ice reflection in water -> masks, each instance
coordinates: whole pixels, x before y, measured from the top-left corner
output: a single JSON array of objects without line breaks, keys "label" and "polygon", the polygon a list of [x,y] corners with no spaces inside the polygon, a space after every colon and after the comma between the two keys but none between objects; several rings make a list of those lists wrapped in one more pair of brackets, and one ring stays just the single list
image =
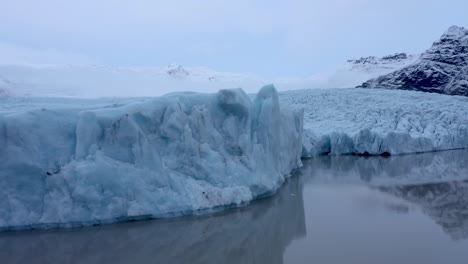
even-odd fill
[{"label": "ice reflection in water", "polygon": [[379,190],[402,198],[420,206],[424,212],[443,228],[443,230],[455,240],[468,239],[468,181],[453,181],[455,182],[436,183],[432,183],[416,185],[410,185],[390,187],[381,187]]},{"label": "ice reflection in water", "polygon": [[299,176],[287,182],[277,195],[256,202],[249,206],[214,215],[118,224],[106,226],[75,229],[25,232],[12,232],[0,234],[0,263],[161,263],[281,263],[284,250],[291,241],[306,234],[302,191],[303,185]]},{"label": "ice reflection in water", "polygon": [[[331,184],[344,183],[362,183],[369,187],[405,200],[420,207],[427,215],[443,228],[445,232],[455,240],[468,239],[468,150],[456,150],[431,153],[386,157],[356,157],[352,156],[340,157],[325,156],[305,162],[303,174],[308,175],[308,183],[327,183]],[[408,206],[392,204],[387,207],[400,212],[408,212]]]},{"label": "ice reflection in water", "polygon": [[302,174],[309,176],[308,180],[313,182],[352,183],[363,183],[371,185],[378,185],[421,184],[432,182],[444,182],[454,180],[463,180],[468,178],[468,150],[456,150],[450,151],[386,157],[367,157],[345,156],[322,156],[306,161],[302,170]]},{"label": "ice reflection in water", "polygon": [[468,243],[468,150],[443,152],[393,157],[320,157],[304,162],[304,167],[273,196],[253,203],[249,206],[212,215],[130,223],[88,228],[0,233],[0,263],[271,263],[466,263]]}]

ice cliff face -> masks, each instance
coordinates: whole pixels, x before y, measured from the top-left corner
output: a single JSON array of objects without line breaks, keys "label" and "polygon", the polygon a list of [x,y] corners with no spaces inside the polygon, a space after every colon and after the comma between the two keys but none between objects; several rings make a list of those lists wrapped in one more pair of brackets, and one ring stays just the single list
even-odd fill
[{"label": "ice cliff face", "polygon": [[114,225],[101,228],[90,228],[66,231],[25,232],[19,235],[15,232],[8,232],[0,234],[0,254],[3,263],[20,264],[26,259],[31,260],[35,263],[82,263],[85,255],[87,264],[115,263],[120,264],[147,261],[158,263],[179,263],[202,264],[212,263],[235,264],[243,263],[250,264],[261,262],[276,264],[283,263],[283,253],[293,240],[305,236],[306,228],[303,197],[302,193],[303,185],[301,181],[303,177],[289,181],[271,198],[239,210],[194,219],[189,217],[175,220]]},{"label": "ice cliff face", "polygon": [[329,154],[334,155],[356,154],[373,155],[389,154],[393,155],[463,148],[468,148],[468,98],[406,91],[374,90],[353,88],[352,89],[316,90],[302,90],[283,92],[280,96],[282,103],[304,111],[303,157],[310,157]]},{"label": "ice cliff face", "polygon": [[36,226],[86,224],[117,221],[123,219],[170,216],[223,206],[238,205],[275,191],[279,187],[291,170],[301,166],[302,112],[289,110],[280,106],[277,92],[273,86],[266,86],[260,90],[253,101],[240,89],[220,91],[216,94],[179,93],[153,99],[105,101],[70,100],[66,103],[58,103],[64,100],[3,98],[0,114],[0,204],[0,228],[10,228]]},{"label": "ice cliff face", "polygon": [[393,89],[414,90],[428,92],[440,93],[452,95],[461,95],[468,96],[468,77],[466,77],[468,72],[468,30],[462,27],[452,26],[445,32],[439,40],[433,43],[432,47],[422,54],[418,60],[412,64],[401,69],[365,82],[359,87],[368,88],[380,88]]}]

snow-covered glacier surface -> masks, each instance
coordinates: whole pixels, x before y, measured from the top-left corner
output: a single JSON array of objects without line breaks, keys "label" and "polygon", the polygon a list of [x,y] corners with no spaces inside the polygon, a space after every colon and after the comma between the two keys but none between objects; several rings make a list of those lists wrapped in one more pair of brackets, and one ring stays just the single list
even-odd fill
[{"label": "snow-covered glacier surface", "polygon": [[177,91],[216,92],[220,89],[241,87],[248,92],[255,92],[266,83],[272,83],[256,76],[236,73],[220,72],[202,67],[183,67],[179,65],[169,65],[165,67],[122,67],[87,65],[0,65],[0,96],[66,97],[85,98],[93,98],[109,96],[128,97],[143,96],[141,97],[158,96]]},{"label": "snow-covered glacier surface", "polygon": [[125,97],[137,97],[160,96],[167,93],[177,91],[216,92],[220,89],[240,87],[249,93],[255,93],[258,88],[267,83],[274,83],[278,90],[288,90],[310,88],[351,88],[361,84],[367,80],[381,76],[409,65],[417,59],[418,55],[408,55],[403,52],[378,58],[373,56],[349,60],[332,72],[315,74],[308,77],[285,78],[281,77],[265,77],[249,74],[222,72],[202,67],[185,67],[181,65],[173,64],[163,67],[124,67],[89,65],[4,65],[0,63],[0,96],[25,96],[91,98],[110,96]]},{"label": "snow-covered glacier surface", "polygon": [[367,154],[374,155],[389,154],[393,155],[463,148],[468,148],[468,99],[460,96],[450,96],[409,91],[399,91],[355,89],[335,89],[333,90],[300,90],[281,93],[280,98],[283,104],[304,109],[303,157],[309,157],[326,154],[336,155],[353,154]]},{"label": "snow-covered glacier surface", "polygon": [[78,99],[5,97],[0,99],[0,229],[82,225],[111,222],[137,218],[165,217],[225,206],[237,206],[258,197],[276,191],[292,170],[301,166],[303,115],[302,110],[289,110],[279,103],[278,94],[273,86],[265,86],[252,100],[241,89],[221,90],[217,94],[176,93],[157,98],[125,99],[98,99],[92,100]]}]

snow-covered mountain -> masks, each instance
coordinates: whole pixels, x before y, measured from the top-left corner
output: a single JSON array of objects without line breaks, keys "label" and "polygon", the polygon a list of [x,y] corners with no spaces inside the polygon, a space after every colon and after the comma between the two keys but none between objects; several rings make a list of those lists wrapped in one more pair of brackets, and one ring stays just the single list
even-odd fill
[{"label": "snow-covered mountain", "polygon": [[418,57],[414,55],[407,55],[403,52],[392,55],[381,57],[368,57],[349,60],[335,71],[327,74],[319,74],[304,78],[268,78],[247,74],[216,71],[205,67],[185,67],[179,64],[171,64],[165,67],[122,67],[87,65],[0,65],[0,95],[25,96],[82,97],[96,97],[115,96],[119,97],[138,96],[158,96],[166,93],[179,91],[214,92],[220,89],[242,88],[247,92],[254,92],[265,84],[272,83],[280,90],[286,90],[312,88],[349,88],[354,87],[369,79],[385,74],[404,67],[412,63]]},{"label": "snow-covered mountain", "polygon": [[175,77],[180,77],[182,78],[187,77],[191,74],[181,65],[172,64],[168,65],[166,73],[170,76]]},{"label": "snow-covered mountain", "polygon": [[181,91],[216,92],[220,89],[236,88],[240,87],[249,92],[253,92],[257,90],[267,82],[258,77],[250,75],[215,71],[204,67],[186,67],[176,64],[172,64],[166,67],[121,67],[86,65],[0,65],[0,95],[27,96],[79,97],[95,97],[116,96],[120,97],[137,96],[157,96],[172,92]]},{"label": "snow-covered mountain", "polygon": [[381,57],[372,56],[350,59],[330,72],[317,74],[304,78],[287,78],[276,80],[270,80],[281,90],[310,89],[323,88],[327,89],[336,88],[352,88],[372,78],[387,74],[393,71],[400,69],[409,65],[416,61],[419,55],[408,55],[405,53],[398,53]]},{"label": "snow-covered mountain", "polygon": [[379,57],[373,56],[350,59],[333,71],[299,78],[266,78],[253,75],[215,71],[204,67],[187,67],[177,64],[171,64],[166,67],[132,67],[47,65],[0,65],[0,95],[39,96],[56,96],[93,97],[116,96],[120,97],[135,96],[156,96],[171,92],[179,91],[214,92],[220,89],[242,88],[247,92],[254,92],[265,84],[273,83],[280,91],[313,88],[350,88],[354,87],[417,90],[449,94],[468,95],[468,30],[460,27],[453,26],[428,50],[422,54],[411,55],[400,53]]},{"label": "snow-covered mountain", "polygon": [[382,57],[368,56],[370,57],[362,57],[358,59],[351,59],[347,61],[347,67],[349,71],[356,72],[366,73],[372,75],[377,75],[394,71],[402,68],[414,62],[420,55],[408,55],[405,53],[397,53],[395,54],[389,55]]},{"label": "snow-covered mountain", "polygon": [[438,41],[434,42],[431,48],[426,51],[413,63],[403,68],[382,76],[364,82],[360,87],[367,88],[382,88],[393,89],[414,90],[455,95],[461,95],[468,96],[468,30],[462,27],[452,26],[444,33]]},{"label": "snow-covered mountain", "polygon": [[329,86],[337,88],[349,88],[354,87],[369,79],[384,75],[412,64],[420,55],[408,55],[405,53],[397,53],[381,57],[370,56],[368,57],[362,57],[358,59],[351,59],[349,60],[333,74],[327,80]]}]

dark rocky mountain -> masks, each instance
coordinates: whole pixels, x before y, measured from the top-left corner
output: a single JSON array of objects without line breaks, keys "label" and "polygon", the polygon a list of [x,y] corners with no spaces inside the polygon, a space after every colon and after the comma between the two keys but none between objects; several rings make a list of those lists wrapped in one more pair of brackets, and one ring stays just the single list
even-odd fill
[{"label": "dark rocky mountain", "polygon": [[167,68],[167,74],[174,77],[181,77],[190,75],[189,71],[188,71],[181,65],[170,64]]},{"label": "dark rocky mountain", "polygon": [[452,26],[445,32],[439,40],[433,43],[432,47],[420,55],[420,57],[413,63],[405,67],[385,75],[370,80],[357,87],[362,88],[381,88],[392,89],[413,90],[454,95],[461,95],[468,96],[468,30],[462,27]]}]

